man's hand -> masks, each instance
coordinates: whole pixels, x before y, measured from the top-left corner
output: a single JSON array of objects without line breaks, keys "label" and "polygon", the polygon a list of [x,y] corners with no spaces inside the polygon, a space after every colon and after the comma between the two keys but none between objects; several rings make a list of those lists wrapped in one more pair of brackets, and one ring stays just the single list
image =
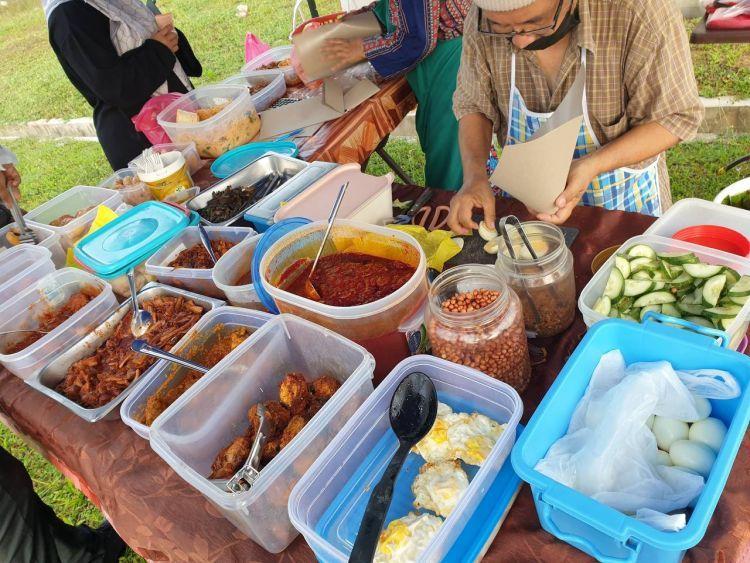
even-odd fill
[{"label": "man's hand", "polygon": [[451,201],[448,219],[448,226],[455,233],[459,235],[469,235],[473,229],[478,229],[479,225],[472,219],[474,209],[482,209],[484,213],[484,221],[486,225],[495,225],[495,198],[487,179],[483,178],[475,181],[465,181],[460,191],[455,195]]},{"label": "man's hand", "polygon": [[5,206],[9,208],[12,206],[11,196],[9,192],[12,191],[16,201],[20,201],[20,192],[19,188],[21,181],[20,175],[13,164],[3,164],[4,171],[0,171],[0,199]]},{"label": "man's hand", "polygon": [[559,225],[565,223],[569,218],[574,208],[577,206],[588,186],[598,173],[595,160],[590,156],[574,160],[571,165],[568,176],[565,189],[555,202],[557,209],[554,214],[538,214],[537,219]]},{"label": "man's hand", "polygon": [[339,71],[350,67],[365,60],[364,46],[361,38],[353,39],[330,39],[325,42],[321,50],[323,55],[331,64],[334,71]]},{"label": "man's hand", "polygon": [[151,39],[159,42],[169,48],[172,53],[176,53],[179,49],[178,42],[178,35],[173,25],[166,25],[152,35]]}]

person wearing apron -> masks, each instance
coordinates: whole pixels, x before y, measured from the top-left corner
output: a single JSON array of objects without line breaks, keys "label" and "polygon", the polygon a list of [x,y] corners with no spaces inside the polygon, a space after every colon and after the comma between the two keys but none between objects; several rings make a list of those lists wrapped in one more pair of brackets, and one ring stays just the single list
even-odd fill
[{"label": "person wearing apron", "polygon": [[703,116],[680,12],[669,2],[659,0],[475,0],[465,22],[464,51],[454,103],[463,157],[464,184],[452,202],[448,226],[462,234],[479,226],[472,220],[474,209],[483,209],[486,223],[495,223],[495,200],[482,165],[481,149],[494,132],[504,145],[522,143],[530,139],[549,118],[581,72],[585,82],[581,104],[583,118],[565,188],[555,202],[556,211],[550,215],[533,212],[539,219],[562,225],[577,205],[590,205],[658,216],[672,203],[663,151],[695,135]]},{"label": "person wearing apron", "polygon": [[391,78],[404,73],[417,99],[416,130],[426,159],[425,170],[426,186],[456,191],[462,186],[463,176],[458,141],[458,123],[452,111],[452,102],[461,56],[461,38],[464,18],[472,0],[379,0],[366,9],[373,12],[385,31],[384,35],[360,40],[331,40],[325,49],[331,59],[351,65],[367,59],[382,77]]}]

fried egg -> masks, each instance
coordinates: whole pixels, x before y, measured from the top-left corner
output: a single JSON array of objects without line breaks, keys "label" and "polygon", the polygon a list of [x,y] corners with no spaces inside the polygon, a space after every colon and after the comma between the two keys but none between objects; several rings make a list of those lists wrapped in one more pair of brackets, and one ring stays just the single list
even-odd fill
[{"label": "fried egg", "polygon": [[378,563],[392,562],[405,563],[416,562],[424,551],[431,540],[438,532],[443,522],[442,518],[428,514],[409,513],[407,516],[391,521],[385,530],[381,533],[373,562]]},{"label": "fried egg", "polygon": [[426,464],[421,467],[419,474],[412,483],[412,491],[415,497],[414,506],[418,509],[425,509],[447,518],[453,510],[469,484],[468,478],[459,461],[454,460]]}]

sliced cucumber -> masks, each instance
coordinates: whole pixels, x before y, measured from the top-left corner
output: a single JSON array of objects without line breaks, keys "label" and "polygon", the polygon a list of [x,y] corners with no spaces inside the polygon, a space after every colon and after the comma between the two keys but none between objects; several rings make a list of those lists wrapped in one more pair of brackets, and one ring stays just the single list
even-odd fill
[{"label": "sliced cucumber", "polygon": [[735,270],[729,267],[724,266],[722,273],[727,276],[727,287],[731,287],[738,283],[741,278],[740,274]]},{"label": "sliced cucumber", "polygon": [[629,320],[637,322],[640,322],[640,309],[633,309],[627,312],[621,313],[621,318],[625,320]]},{"label": "sliced cucumber", "polygon": [[662,304],[662,313],[672,317],[681,318],[682,314],[678,308],[674,304],[670,303]]},{"label": "sliced cucumber", "polygon": [[743,306],[750,298],[750,296],[742,296],[744,297],[732,296],[730,294],[729,298],[731,302],[737,305]]},{"label": "sliced cucumber", "polygon": [[666,282],[671,280],[672,279],[667,276],[660,269],[652,273],[651,279],[658,282]]},{"label": "sliced cucumber", "polygon": [[650,271],[646,270],[639,270],[630,277],[634,280],[652,280],[652,274]]},{"label": "sliced cucumber", "polygon": [[608,296],[603,296],[598,299],[594,305],[593,310],[601,315],[608,316],[612,308],[611,304],[611,300]]},{"label": "sliced cucumber", "polygon": [[683,319],[697,325],[709,328],[714,328],[713,323],[705,318],[700,316],[687,316]]},{"label": "sliced cucumber", "polygon": [[730,288],[728,292],[730,296],[737,297],[741,297],[750,296],[750,276],[745,275],[740,278],[740,280]]},{"label": "sliced cucumber", "polygon": [[699,263],[697,264],[685,264],[683,267],[687,274],[694,278],[701,278],[703,279],[715,276],[721,273],[724,267],[707,264]]},{"label": "sliced cucumber", "polygon": [[721,327],[724,331],[729,331],[730,328],[735,319],[721,319],[720,323]]},{"label": "sliced cucumber", "polygon": [[722,292],[726,284],[726,275],[720,274],[707,279],[702,289],[702,296],[704,305],[708,307],[715,307],[721,297]]},{"label": "sliced cucumber", "polygon": [[699,316],[703,314],[704,307],[699,304],[690,304],[682,302],[677,303],[677,308],[681,311],[688,315]]},{"label": "sliced cucumber", "polygon": [[616,300],[623,294],[624,278],[622,273],[618,268],[614,267],[610,273],[603,295],[607,297],[611,300]]},{"label": "sliced cucumber", "polygon": [[657,312],[655,313],[660,313],[662,309],[661,305],[649,305],[644,307],[640,310],[639,319],[642,322],[646,314],[650,311]]},{"label": "sliced cucumber", "polygon": [[673,303],[676,301],[676,297],[671,292],[663,291],[656,291],[640,296],[634,303],[634,307],[646,307],[652,305],[661,305],[667,303]]},{"label": "sliced cucumber", "polygon": [[675,288],[679,290],[680,289],[691,288],[693,285],[693,278],[685,272],[670,281],[670,286]]},{"label": "sliced cucumber", "polygon": [[632,307],[634,301],[633,297],[622,296],[618,301],[617,306],[618,310],[625,313],[629,311]]},{"label": "sliced cucumber", "polygon": [[703,314],[707,317],[711,318],[728,319],[732,319],[736,318],[742,308],[739,306],[728,306],[726,307],[720,307],[708,308],[704,310]]},{"label": "sliced cucumber", "polygon": [[657,255],[656,251],[650,247],[644,244],[640,244],[632,247],[626,252],[629,258],[645,257],[651,260],[655,259]]},{"label": "sliced cucumber", "polygon": [[698,305],[702,304],[702,289],[697,288],[694,290],[690,290],[685,296],[680,299],[680,302],[685,304]]},{"label": "sliced cucumber", "polygon": [[633,297],[642,295],[653,290],[654,284],[650,279],[644,280],[636,279],[624,280],[624,289],[623,294],[624,296]]},{"label": "sliced cucumber", "polygon": [[691,263],[698,263],[699,261],[697,257],[693,253],[689,252],[675,252],[671,253],[667,252],[668,253],[657,253],[658,258],[667,262],[674,265],[681,265]]},{"label": "sliced cucumber", "polygon": [[658,270],[660,264],[646,257],[639,257],[630,261],[631,275],[639,271],[644,270],[651,272]]},{"label": "sliced cucumber", "polygon": [[662,281],[655,281],[654,284],[653,291],[660,291],[664,289],[666,287],[666,283]]},{"label": "sliced cucumber", "polygon": [[663,273],[667,280],[671,280],[682,272],[682,269],[677,267],[673,267],[667,262],[662,260],[660,263],[660,269],[659,271]]},{"label": "sliced cucumber", "polygon": [[615,267],[622,273],[623,277],[627,279],[631,273],[631,269],[629,261],[625,258],[621,256],[615,256]]}]

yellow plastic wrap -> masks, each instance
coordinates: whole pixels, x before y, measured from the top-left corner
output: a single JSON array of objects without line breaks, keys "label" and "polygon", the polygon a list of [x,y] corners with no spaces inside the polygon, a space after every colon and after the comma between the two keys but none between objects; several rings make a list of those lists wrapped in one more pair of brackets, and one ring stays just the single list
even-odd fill
[{"label": "yellow plastic wrap", "polygon": [[402,231],[410,235],[416,239],[422,248],[427,258],[427,267],[442,272],[445,263],[458,254],[459,254],[462,248],[453,239],[454,234],[450,231],[442,230],[429,231],[422,226],[414,225],[389,225],[390,228]]}]

